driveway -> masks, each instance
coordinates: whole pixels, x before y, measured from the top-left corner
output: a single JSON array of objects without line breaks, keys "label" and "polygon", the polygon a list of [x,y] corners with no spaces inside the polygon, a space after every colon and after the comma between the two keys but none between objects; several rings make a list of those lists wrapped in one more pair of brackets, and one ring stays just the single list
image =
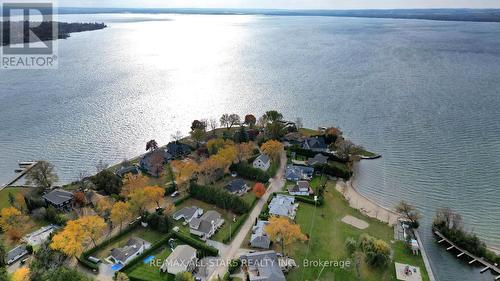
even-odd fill
[{"label": "driveway", "polygon": [[281,165],[275,177],[272,179],[268,189],[261,199],[257,203],[249,215],[249,216],[234,239],[228,246],[226,251],[220,255],[219,259],[224,262],[214,271],[208,280],[219,280],[216,278],[224,276],[228,269],[227,265],[230,260],[238,256],[241,246],[245,241],[246,236],[253,226],[255,221],[258,217],[271,194],[275,192],[281,191],[285,184],[285,180],[283,179],[284,171],[286,166],[287,160],[285,152],[283,152],[281,156]]}]

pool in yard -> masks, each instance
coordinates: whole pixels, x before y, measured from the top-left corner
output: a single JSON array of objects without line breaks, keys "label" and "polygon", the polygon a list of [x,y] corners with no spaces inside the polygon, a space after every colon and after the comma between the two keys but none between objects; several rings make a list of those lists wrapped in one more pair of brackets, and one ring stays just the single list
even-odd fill
[{"label": "pool in yard", "polygon": [[115,264],[111,266],[111,269],[115,271],[121,270],[120,269],[124,266],[120,264],[119,264]]},{"label": "pool in yard", "polygon": [[151,255],[149,256],[142,261],[146,264],[147,264],[151,262],[154,258],[154,257],[155,256]]}]

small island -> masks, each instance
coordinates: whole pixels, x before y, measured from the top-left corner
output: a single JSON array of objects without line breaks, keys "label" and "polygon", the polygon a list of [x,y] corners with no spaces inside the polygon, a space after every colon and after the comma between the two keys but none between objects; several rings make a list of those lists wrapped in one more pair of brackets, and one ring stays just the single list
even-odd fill
[{"label": "small island", "polygon": [[[27,41],[29,29],[23,29],[23,25],[28,24],[32,26],[37,26],[30,29],[41,41],[49,41],[54,39],[53,33],[53,28],[54,24],[57,24],[58,32],[57,39],[65,39],[69,37],[71,33],[98,30],[106,28],[108,26],[103,23],[77,23],[55,22],[47,21],[39,23],[23,21],[9,22],[3,22],[2,29],[1,45],[6,46],[12,44],[30,43]],[[17,31],[24,30],[24,32],[16,32],[11,34],[14,30]]]}]

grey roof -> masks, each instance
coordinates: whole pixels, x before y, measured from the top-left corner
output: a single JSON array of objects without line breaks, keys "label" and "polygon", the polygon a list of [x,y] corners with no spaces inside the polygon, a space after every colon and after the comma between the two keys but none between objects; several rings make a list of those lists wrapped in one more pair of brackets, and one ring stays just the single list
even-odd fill
[{"label": "grey roof", "polygon": [[192,219],[190,223],[190,227],[199,231],[206,234],[209,233],[212,228],[212,222],[216,223],[220,218],[221,220],[221,215],[217,212],[213,210],[206,211],[200,218],[196,218]]},{"label": "grey roof", "polygon": [[250,240],[252,247],[255,247],[268,249],[271,241],[265,232],[265,226],[270,222],[266,221],[259,220],[256,224],[252,229],[252,232]]},{"label": "grey roof", "polygon": [[306,190],[310,191],[310,186],[309,182],[305,181],[297,181],[296,184],[289,188],[289,192],[299,192],[303,191],[300,189],[308,189]]},{"label": "grey roof", "polygon": [[327,147],[325,140],[323,137],[321,137],[315,136],[317,137],[311,137],[304,140],[305,144],[303,145],[307,148],[312,149],[326,149]]},{"label": "grey roof", "polygon": [[185,207],[178,211],[173,214],[174,219],[177,219],[181,217],[182,216],[185,218],[191,218],[197,212],[199,208],[196,206],[192,206],[190,207]]},{"label": "grey roof", "polygon": [[248,265],[250,276],[250,281],[286,281],[285,277],[280,267],[276,252],[271,250],[269,251],[265,251],[252,253],[240,256],[240,259]]},{"label": "grey roof", "polygon": [[294,213],[295,207],[294,205],[295,199],[293,196],[290,196],[279,194],[277,196],[272,199],[269,205],[269,214],[273,215],[284,216],[289,216]]},{"label": "grey roof", "polygon": [[16,260],[20,258],[24,255],[27,254],[26,247],[23,243],[22,245],[19,245],[7,253],[6,258],[6,262],[11,263],[15,262]]},{"label": "grey roof", "polygon": [[233,179],[226,187],[226,189],[230,192],[237,192],[244,189],[246,185],[246,183],[244,180],[240,179]]},{"label": "grey roof", "polygon": [[312,166],[318,164],[326,164],[328,161],[328,156],[324,155],[320,153],[318,153],[313,157],[308,159],[308,164]]},{"label": "grey roof", "polygon": [[55,205],[59,205],[67,202],[72,200],[74,196],[71,192],[65,190],[59,189],[55,189],[42,196],[44,199]]},{"label": "grey roof", "polygon": [[290,178],[296,178],[300,179],[304,176],[302,175],[307,175],[312,176],[312,175],[314,172],[314,168],[310,167],[293,165],[290,165],[289,167],[288,165],[285,171],[285,178],[289,179]]},{"label": "grey roof", "polygon": [[185,265],[187,266],[190,262],[194,262],[190,259],[194,256],[196,256],[196,249],[188,245],[178,245],[171,254],[167,257],[166,262],[167,260],[166,264],[180,264]]},{"label": "grey roof", "polygon": [[125,174],[130,173],[136,175],[140,173],[140,171],[137,166],[136,166],[132,165],[134,166],[129,166],[127,167],[123,166],[119,169],[117,170],[115,174],[121,177],[125,176]]},{"label": "grey roof", "polygon": [[159,154],[163,157],[165,163],[171,158],[170,154],[165,150],[161,148],[149,152],[145,154],[144,154],[140,160],[140,164],[141,168],[151,173],[153,168],[153,163],[151,163],[152,160],[154,155]]},{"label": "grey roof", "polygon": [[131,237],[127,242],[125,246],[121,248],[115,248],[111,251],[111,255],[117,260],[124,262],[130,257],[136,254],[140,249],[143,245],[149,245],[149,242],[137,237]]},{"label": "grey roof", "polygon": [[254,161],[254,162],[259,160],[266,164],[270,162],[270,158],[265,154],[260,154]]},{"label": "grey roof", "polygon": [[171,142],[167,144],[167,151],[174,157],[176,157],[191,153],[191,148],[186,144],[178,142]]}]

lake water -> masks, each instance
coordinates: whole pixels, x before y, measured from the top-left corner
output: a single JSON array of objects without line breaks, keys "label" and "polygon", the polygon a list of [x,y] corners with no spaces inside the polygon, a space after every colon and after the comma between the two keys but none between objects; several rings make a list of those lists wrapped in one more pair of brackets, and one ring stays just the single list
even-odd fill
[{"label": "lake water", "polygon": [[143,152],[147,140],[154,138],[161,144],[166,144],[177,129],[186,134],[192,119],[216,117],[226,112],[261,114],[268,109],[278,109],[289,119],[302,117],[305,125],[310,127],[334,125],[341,127],[347,136],[371,150],[383,154],[383,159],[362,162],[358,167],[357,184],[361,192],[391,208],[403,198],[417,205],[425,215],[422,231],[438,280],[492,280],[489,274],[479,275],[478,270],[462,264],[441,248],[435,246],[428,227],[437,207],[452,207],[463,215],[467,225],[493,246],[500,246],[500,193],[500,23],[439,22],[435,21],[314,17],[163,15],[63,15],[61,21],[105,21],[110,27],[104,30],[74,34],[68,39],[59,41],[59,69],[43,71],[0,71],[0,183],[11,177],[18,160],[46,159],[55,164],[62,182],[74,181],[80,172],[93,173],[98,160],[114,163]]}]

